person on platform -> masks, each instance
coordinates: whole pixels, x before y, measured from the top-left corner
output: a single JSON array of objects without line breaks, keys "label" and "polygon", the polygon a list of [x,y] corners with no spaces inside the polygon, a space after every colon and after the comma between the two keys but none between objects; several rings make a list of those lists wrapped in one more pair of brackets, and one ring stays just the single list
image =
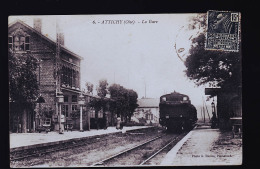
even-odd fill
[{"label": "person on platform", "polygon": [[119,115],[117,118],[117,120],[116,129],[120,129],[121,119]]},{"label": "person on platform", "polygon": [[215,114],[215,112],[212,112],[213,115],[211,119],[212,125],[211,123],[211,128],[216,128],[217,124],[216,112]]}]

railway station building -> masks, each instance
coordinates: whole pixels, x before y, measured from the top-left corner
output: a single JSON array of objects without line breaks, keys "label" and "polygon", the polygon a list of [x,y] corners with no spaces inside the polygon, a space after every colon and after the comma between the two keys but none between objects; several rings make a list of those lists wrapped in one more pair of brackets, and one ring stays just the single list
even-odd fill
[{"label": "railway station building", "polygon": [[137,119],[137,122],[141,123],[144,122],[149,124],[151,123],[155,124],[159,124],[159,98],[141,98],[140,100],[139,98],[137,104],[139,105],[136,109],[133,116],[135,117],[132,119]]},{"label": "railway station building", "polygon": [[[57,130],[57,113],[58,113],[56,105],[57,100],[56,97],[56,89],[57,87],[55,77],[55,71],[56,41],[42,34],[42,21],[39,19],[35,19],[32,27],[23,22],[18,20],[8,25],[8,48],[12,50],[17,55],[27,53],[35,57],[38,61],[37,79],[39,86],[39,92],[41,96],[36,106],[34,111],[29,111],[25,114],[26,126],[21,129],[21,121],[16,117],[10,117],[10,129],[14,132],[20,130],[19,132],[34,132],[38,126],[44,123],[44,119],[49,118],[52,126],[52,130]],[[62,105],[62,114],[67,118],[79,111],[78,98],[81,92],[80,79],[80,63],[83,58],[65,47],[64,40],[64,35],[60,33],[60,65],[61,73],[59,73],[60,83],[59,85],[64,97],[64,102]],[[15,106],[10,105],[10,111],[20,111],[15,109]],[[87,98],[93,96],[85,94],[86,100],[90,100]]]}]

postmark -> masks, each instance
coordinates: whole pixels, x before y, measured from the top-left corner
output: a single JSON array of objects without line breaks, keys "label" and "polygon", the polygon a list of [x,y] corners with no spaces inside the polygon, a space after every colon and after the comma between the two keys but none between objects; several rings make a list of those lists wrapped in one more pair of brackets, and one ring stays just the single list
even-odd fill
[{"label": "postmark", "polygon": [[207,12],[207,27],[206,38],[205,49],[208,50],[213,50],[230,51],[237,52],[239,51],[239,47],[240,35],[239,37],[240,29],[240,13],[238,12],[222,11],[215,11],[211,10]]}]

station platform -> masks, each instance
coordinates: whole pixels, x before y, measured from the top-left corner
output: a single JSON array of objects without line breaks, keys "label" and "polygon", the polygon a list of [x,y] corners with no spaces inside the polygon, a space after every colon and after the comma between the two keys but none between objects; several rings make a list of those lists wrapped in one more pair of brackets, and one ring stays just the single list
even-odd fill
[{"label": "station platform", "polygon": [[151,127],[149,126],[138,126],[128,127],[124,126],[122,130],[118,130],[114,127],[108,127],[106,130],[102,129],[96,130],[98,129],[92,129],[89,131],[82,131],[84,132],[76,131],[66,131],[65,130],[63,134],[60,134],[56,131],[54,131],[46,133],[45,132],[39,133],[12,133],[9,135],[10,145],[10,150],[25,149],[32,147],[43,146],[57,144],[60,142],[65,141],[76,139],[78,139],[95,136],[108,134],[113,133],[118,133],[128,131],[141,129]]},{"label": "station platform", "polygon": [[201,166],[224,165],[242,165],[242,138],[238,137],[233,138],[231,131],[226,132],[222,132],[218,129],[213,129],[209,126],[199,126],[188,133],[182,140],[177,143],[173,149],[169,151],[161,163],[162,166]]}]

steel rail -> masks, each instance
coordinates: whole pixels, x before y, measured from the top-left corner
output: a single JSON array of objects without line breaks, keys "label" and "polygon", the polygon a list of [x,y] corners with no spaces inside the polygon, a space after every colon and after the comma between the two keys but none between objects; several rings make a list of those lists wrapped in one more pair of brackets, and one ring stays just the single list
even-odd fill
[{"label": "steel rail", "polygon": [[[111,160],[114,158],[115,158],[123,154],[131,151],[146,144],[151,142],[162,137],[163,136],[167,134],[162,134],[164,135],[161,135],[145,142],[139,145],[137,145],[131,148],[125,150],[109,157],[105,159],[95,163],[90,166],[94,166],[103,165],[104,162]],[[173,140],[169,142],[163,147],[148,158],[138,165],[137,166],[144,165],[146,163],[158,154],[163,150],[166,148],[175,141],[179,138],[179,136],[183,134],[183,133],[176,136],[175,136]],[[198,126],[196,126],[192,129],[194,129]],[[133,165],[135,166],[137,165]]]},{"label": "steel rail", "polygon": [[[59,151],[63,150],[67,150],[73,148],[87,145],[87,143],[85,142],[81,143],[83,142],[74,144],[72,142],[72,145],[65,145],[65,146],[52,149],[48,150],[47,148],[45,151],[37,150],[35,151],[39,151],[39,152],[28,154],[30,155],[23,155],[18,157],[10,158],[10,161],[12,161],[24,159],[29,157],[38,156],[50,153]],[[27,150],[27,151],[31,151],[29,150],[31,149]],[[95,141],[94,143],[96,143]]]},{"label": "steel rail", "polygon": [[131,151],[144,145],[149,143],[162,137],[163,136],[167,135],[166,134],[162,134],[162,135],[156,137],[149,140],[145,142],[130,148],[116,154],[109,157],[105,159],[95,163],[90,166],[94,166],[101,165],[105,162],[111,160],[114,158],[115,158],[121,155]]},{"label": "steel rail", "polygon": [[[67,144],[69,145],[64,145],[64,146],[51,149],[46,148],[42,147],[41,146],[42,150],[37,150],[36,148],[36,150],[32,148],[32,149],[25,150],[21,150],[16,152],[12,152],[14,153],[13,157],[11,154],[13,153],[10,153],[10,161],[20,160],[25,159],[29,157],[31,157],[38,156],[46,154],[63,150],[67,150],[73,148],[87,145],[88,143],[84,140],[80,141],[79,141],[75,144],[72,143],[74,142]],[[23,155],[19,155],[19,153],[22,154],[24,154],[25,151],[32,151],[34,152],[29,154]],[[99,141],[93,141],[95,142],[91,142],[91,143],[95,143]],[[20,156],[16,157],[17,155],[15,154],[17,154]],[[103,140],[105,141],[108,139]],[[95,137],[94,139],[96,139]]]},{"label": "steel rail", "polygon": [[[156,152],[148,158],[138,165],[144,165],[146,163],[158,154],[163,150],[166,148],[177,139],[178,139],[181,134],[176,137],[162,148]],[[196,129],[197,127],[197,125],[194,125],[196,126],[192,129]]]},{"label": "steel rail", "polygon": [[[10,158],[10,161],[20,160],[25,159],[29,157],[31,157],[43,155],[50,153],[59,151],[63,150],[67,150],[73,148],[82,146],[86,146],[88,143],[83,140],[81,141],[83,142],[79,141],[75,144],[68,143],[70,144],[68,145],[64,145],[63,147],[59,147],[52,149],[47,150],[49,149],[47,148],[43,148],[43,150],[39,150],[35,149],[37,150],[29,149],[24,151],[35,151],[32,153],[28,153],[30,154],[23,155],[16,157],[15,153],[14,151],[14,157]],[[20,153],[19,152],[22,154],[23,154],[25,153],[21,151],[23,150],[16,152],[16,153]],[[97,141],[93,141],[95,142],[91,142],[94,143],[99,142]],[[107,141],[107,139],[103,140],[106,141]]]},{"label": "steel rail", "polygon": [[146,163],[158,154],[163,150],[166,148],[178,138],[178,136],[176,137],[171,141],[168,143],[163,147],[148,158],[138,165],[144,165]]},{"label": "steel rail", "polygon": [[[10,159],[10,161],[19,160],[24,159],[29,157],[38,156],[54,152],[62,150],[64,150],[76,147],[85,145],[85,143],[81,144],[77,144],[72,146],[65,146],[60,148],[50,149],[52,150],[41,151],[27,155],[16,157]],[[30,151],[29,149],[28,151]]]}]

